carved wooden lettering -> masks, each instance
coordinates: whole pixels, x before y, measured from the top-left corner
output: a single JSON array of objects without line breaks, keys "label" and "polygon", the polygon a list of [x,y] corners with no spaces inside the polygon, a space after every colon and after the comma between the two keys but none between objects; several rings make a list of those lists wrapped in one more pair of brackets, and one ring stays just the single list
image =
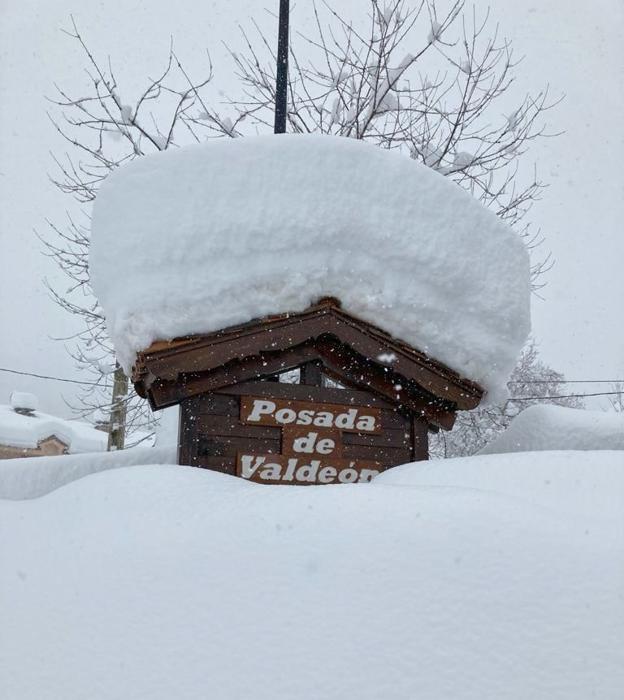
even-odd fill
[{"label": "carved wooden lettering", "polygon": [[351,406],[258,397],[250,397],[242,396],[240,403],[240,421],[247,424],[284,427],[291,425],[308,426],[312,429],[317,428],[332,428],[342,431],[369,434],[379,434],[381,430],[381,410],[364,406]]},{"label": "carved wooden lettering", "polygon": [[237,475],[257,483],[302,485],[325,484],[344,484],[368,482],[383,469],[379,462],[333,458],[303,456],[291,457],[284,455],[271,455],[239,454],[237,461]]},{"label": "carved wooden lettering", "polygon": [[239,451],[237,455],[236,472],[239,476],[258,483],[307,485],[312,484],[331,484],[368,482],[384,468],[379,461],[343,457],[343,432],[364,436],[374,436],[381,433],[381,409],[360,405],[344,405],[262,397],[242,396],[240,400],[240,420],[242,425],[281,428],[281,447],[280,454],[255,453]]},{"label": "carved wooden lettering", "polygon": [[312,429],[308,426],[287,426],[282,429],[282,446],[281,453],[288,456],[311,455],[324,457],[331,455],[339,458],[342,454],[342,440],[340,431],[335,429],[324,429],[316,428]]}]

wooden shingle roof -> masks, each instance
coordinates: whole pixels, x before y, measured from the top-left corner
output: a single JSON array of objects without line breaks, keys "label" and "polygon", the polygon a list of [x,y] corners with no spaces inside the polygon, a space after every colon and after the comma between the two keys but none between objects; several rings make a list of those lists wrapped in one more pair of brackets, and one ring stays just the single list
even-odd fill
[{"label": "wooden shingle roof", "polygon": [[343,310],[338,300],[328,298],[300,313],[289,313],[267,317],[211,333],[157,342],[138,354],[132,377],[137,393],[148,399],[152,408],[159,409],[176,404],[188,397],[257,378],[267,377],[312,361],[320,364],[325,373],[343,383],[368,390],[411,412],[421,413],[435,426],[449,429],[453,424],[455,411],[475,408],[485,393],[480,386],[369,323],[355,317]]}]

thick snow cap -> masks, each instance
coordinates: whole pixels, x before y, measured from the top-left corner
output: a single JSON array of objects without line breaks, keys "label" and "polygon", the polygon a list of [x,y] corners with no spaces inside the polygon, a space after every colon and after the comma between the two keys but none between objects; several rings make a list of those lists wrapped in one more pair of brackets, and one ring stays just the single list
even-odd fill
[{"label": "thick snow cap", "polygon": [[213,141],[140,158],[112,174],[102,186],[92,216],[91,283],[102,307],[120,362],[128,371],[136,354],[156,340],[213,331],[269,314],[301,311],[323,296],[339,297],[345,310],[368,321],[444,363],[492,393],[504,384],[529,331],[529,263],[526,249],[518,236],[458,185],[404,155],[351,139],[316,135],[282,135]]}]

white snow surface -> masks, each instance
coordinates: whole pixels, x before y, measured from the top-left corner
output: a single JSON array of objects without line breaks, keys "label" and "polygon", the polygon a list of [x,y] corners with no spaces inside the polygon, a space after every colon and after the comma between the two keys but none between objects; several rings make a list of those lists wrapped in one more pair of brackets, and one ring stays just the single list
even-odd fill
[{"label": "white snow surface", "polygon": [[93,474],[31,501],[0,501],[0,653],[5,697],[23,700],[133,699],[306,700],[485,700],[619,700],[624,683],[624,519],[624,474],[619,453],[578,451],[485,456],[402,466],[362,485],[295,487],[256,485],[216,473],[179,466],[135,466]]},{"label": "white snow surface", "polygon": [[90,424],[74,420],[67,420],[36,411],[31,415],[25,415],[18,413],[9,405],[0,405],[0,444],[20,448],[36,448],[39,442],[51,436],[55,436],[67,445],[70,453],[96,452],[107,449],[107,434],[94,428]]},{"label": "white snow surface", "polygon": [[75,455],[67,455],[44,457],[36,457],[0,460],[0,499],[17,500],[37,498],[80,478],[103,471],[144,464],[168,464],[175,463],[177,459],[177,446],[173,444],[166,447],[136,447],[117,451]]},{"label": "white snow surface", "polygon": [[268,314],[300,311],[325,295],[339,297],[345,309],[425,352],[493,392],[501,388],[529,331],[529,257],[520,238],[459,186],[406,156],[351,139],[317,135],[283,135],[218,140],[140,158],[112,173],[103,184],[93,211],[90,266],[92,287],[101,304],[119,359],[128,371],[136,354],[154,341],[216,330]]},{"label": "white snow surface", "polygon": [[34,411],[38,409],[39,402],[37,396],[28,392],[14,391],[11,392],[9,401],[12,408],[17,409],[23,409],[31,411]]},{"label": "white snow surface", "polygon": [[[553,405],[535,405],[527,408],[514,418],[507,430],[500,435],[482,449],[480,454],[487,454],[551,450],[624,450],[624,415],[613,412],[590,411]],[[624,468],[624,452],[620,457]]]}]

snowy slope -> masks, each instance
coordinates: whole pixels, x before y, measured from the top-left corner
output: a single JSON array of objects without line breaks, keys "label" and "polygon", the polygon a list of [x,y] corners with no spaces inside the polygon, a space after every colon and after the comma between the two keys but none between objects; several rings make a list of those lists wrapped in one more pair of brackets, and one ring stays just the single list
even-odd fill
[{"label": "snowy slope", "polygon": [[39,442],[50,436],[55,436],[68,445],[69,453],[82,453],[106,450],[107,444],[107,434],[86,423],[73,420],[66,420],[37,411],[32,416],[16,413],[10,405],[0,405],[0,444],[21,448],[36,448]]},{"label": "snowy slope", "polygon": [[174,443],[167,446],[155,448],[147,447],[137,447],[111,452],[103,452],[88,454],[40,457],[0,460],[0,499],[16,500],[37,498],[80,478],[103,471],[131,466],[148,464],[168,464],[175,463],[177,459],[177,448]]},{"label": "snowy slope", "polygon": [[[521,412],[512,422],[508,429],[486,446],[480,453],[487,454],[549,450],[624,450],[624,416],[613,412],[583,410],[554,405],[534,405]],[[622,453],[622,463],[624,466],[624,453]]]},{"label": "snowy slope", "polygon": [[[436,483],[432,464],[427,484],[416,484],[422,465],[403,466],[368,485],[288,488],[255,485],[211,472],[175,466],[138,466],[90,475],[37,500],[0,502],[0,619],[0,651],[5,697],[25,700],[218,698],[222,700],[381,700],[619,700],[624,683],[624,636],[622,491],[598,478],[594,501],[577,508],[580,493],[569,485],[576,478],[590,479],[597,470],[616,474],[608,453],[569,452],[566,458],[570,474],[551,462],[552,453],[482,457],[444,462],[445,476]],[[608,491],[619,494],[619,508],[606,515],[600,504]],[[551,479],[558,496],[537,501],[542,481]],[[521,459],[533,469],[523,475]]]},{"label": "snowy slope", "polygon": [[267,314],[300,311],[326,294],[340,298],[346,310],[370,321],[493,391],[504,383],[529,330],[529,262],[520,238],[463,190],[437,173],[403,155],[350,139],[315,135],[284,135],[214,141],[141,158],[114,172],[103,185],[94,208],[90,265],[92,286],[104,310],[117,353],[127,370],[132,364],[135,352],[148,346],[153,340],[214,330]]}]

